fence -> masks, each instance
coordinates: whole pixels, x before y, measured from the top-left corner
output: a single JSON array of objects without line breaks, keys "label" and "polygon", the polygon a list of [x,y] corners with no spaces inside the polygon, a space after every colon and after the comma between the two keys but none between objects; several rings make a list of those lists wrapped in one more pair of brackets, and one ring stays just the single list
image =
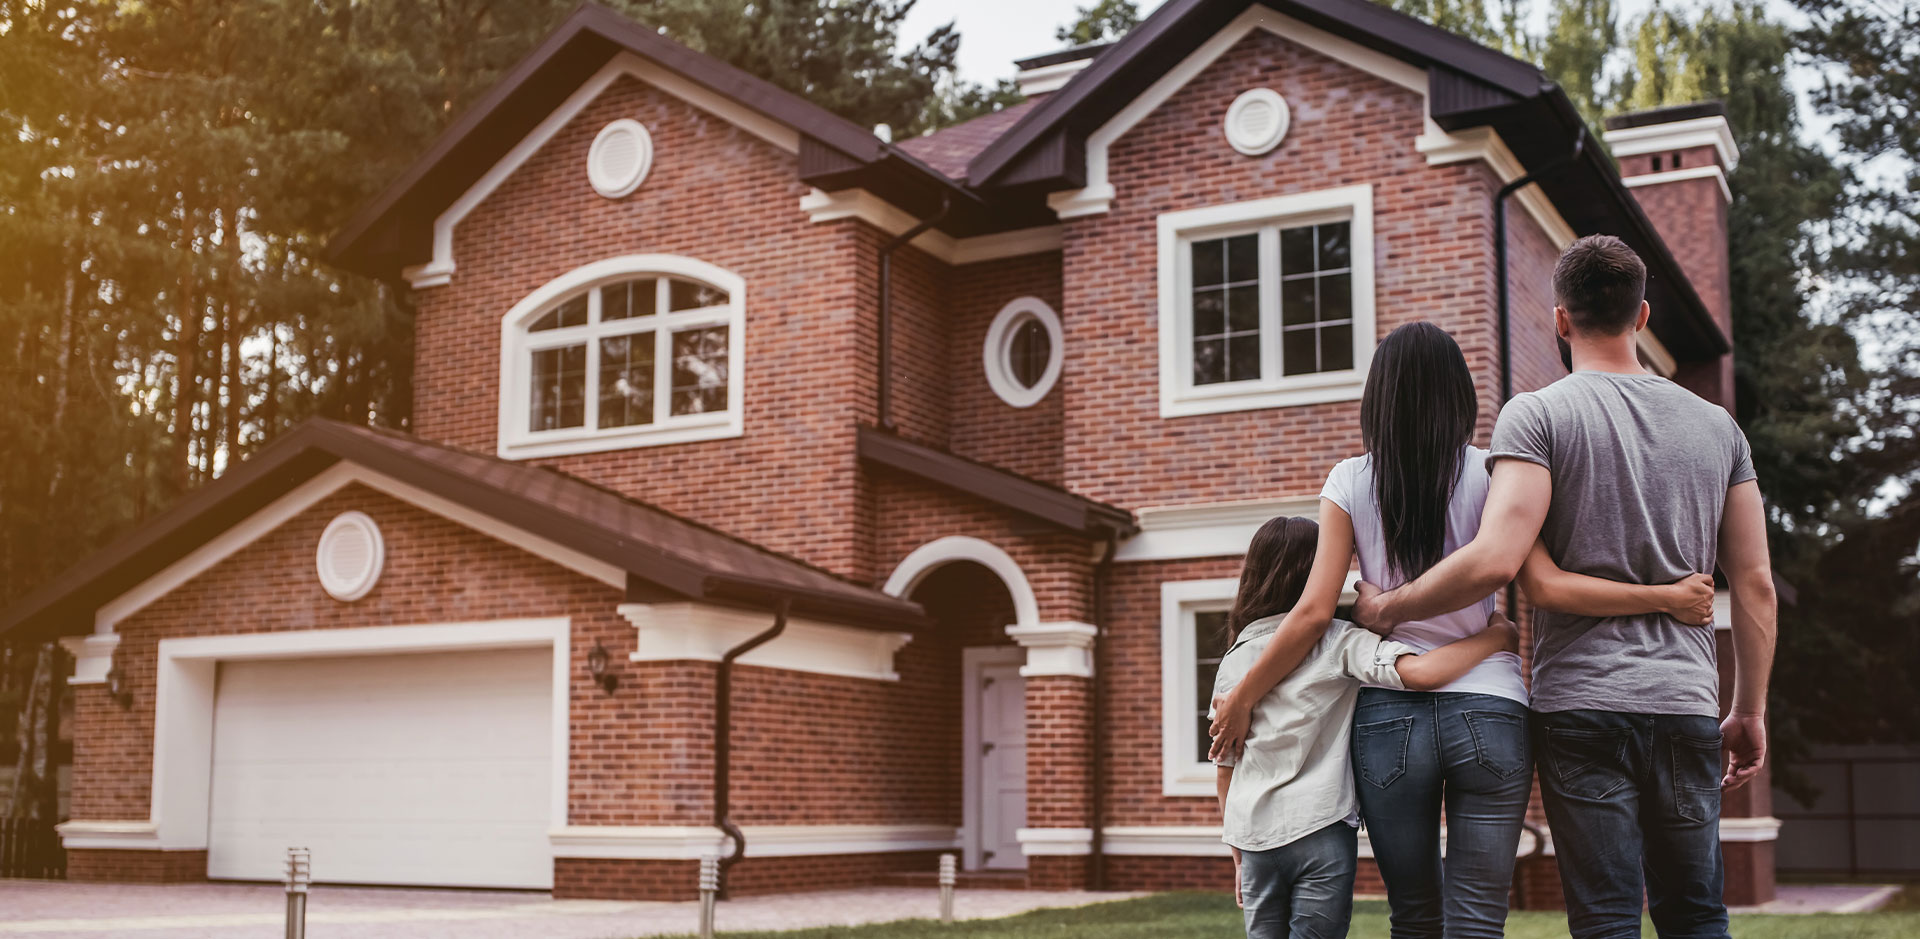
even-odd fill
[{"label": "fence", "polygon": [[0,878],[64,879],[66,875],[66,854],[53,822],[21,819],[0,819]]},{"label": "fence", "polygon": [[1899,876],[1920,873],[1920,745],[1815,746],[1811,758],[1793,764],[1820,792],[1811,805],[1803,805],[1781,790],[1774,793],[1774,815],[1783,822],[1777,845],[1776,867],[1779,872],[1855,876]]}]

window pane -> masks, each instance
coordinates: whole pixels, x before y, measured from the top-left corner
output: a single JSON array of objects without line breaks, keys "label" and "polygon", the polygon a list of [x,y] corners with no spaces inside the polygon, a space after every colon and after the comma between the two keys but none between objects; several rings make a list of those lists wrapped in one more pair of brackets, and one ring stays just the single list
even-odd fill
[{"label": "window pane", "polygon": [[1232,332],[1257,331],[1259,327],[1259,289],[1257,283],[1252,285],[1230,288],[1227,293],[1228,327]]},{"label": "window pane", "polygon": [[1051,343],[1050,336],[1043,324],[1036,319],[1027,318],[1016,327],[1010,342],[1008,368],[1012,376],[1022,387],[1033,388],[1038,384],[1045,371],[1051,355]]},{"label": "window pane", "polygon": [[1193,383],[1197,385],[1218,383],[1226,380],[1226,340],[1196,340],[1193,351],[1194,369]]},{"label": "window pane", "polygon": [[1260,359],[1260,340],[1257,332],[1251,335],[1235,336],[1228,341],[1228,381],[1258,380],[1261,374]]},{"label": "window pane", "polygon": [[1317,226],[1319,270],[1331,270],[1349,267],[1351,263],[1350,238],[1350,222],[1341,222]]},{"label": "window pane", "polygon": [[558,327],[558,309],[548,312],[537,319],[528,327],[528,332],[534,332],[550,330]]},{"label": "window pane", "polygon": [[671,414],[678,415],[724,411],[728,405],[728,327],[721,326],[673,333],[672,338],[672,383]]},{"label": "window pane", "polygon": [[1312,227],[1284,229],[1280,232],[1281,251],[1281,266],[1283,275],[1311,272],[1315,269],[1315,247]]},{"label": "window pane", "polygon": [[584,424],[585,366],[586,348],[584,344],[532,352],[530,418],[529,427],[535,431],[579,427]]},{"label": "window pane", "polygon": [[1241,282],[1258,281],[1258,237],[1255,233],[1226,239],[1227,251],[1227,264],[1226,269],[1227,279],[1231,282]]},{"label": "window pane", "polygon": [[1196,287],[1216,285],[1225,281],[1224,250],[1224,241],[1220,239],[1194,242],[1191,247],[1191,254],[1193,283]]},{"label": "window pane", "polygon": [[1316,316],[1316,279],[1310,276],[1289,280],[1284,280],[1281,285],[1281,310],[1283,327],[1314,323]]},{"label": "window pane", "polygon": [[608,285],[602,288],[602,300],[601,319],[604,322],[652,315],[655,311],[656,299],[656,280],[649,278]]},{"label": "window pane", "polygon": [[1211,705],[1212,693],[1220,662],[1225,650],[1224,629],[1228,611],[1197,611],[1194,615],[1194,640],[1196,732],[1196,761],[1205,763],[1211,742],[1208,733],[1210,726],[1209,712]]},{"label": "window pane", "polygon": [[1217,288],[1209,288],[1195,291],[1192,302],[1193,314],[1193,335],[1197,337],[1217,336],[1225,331],[1224,322],[1225,292]]},{"label": "window pane", "polygon": [[1320,371],[1334,371],[1353,368],[1353,327],[1349,325],[1325,326],[1320,331]]},{"label": "window pane", "polygon": [[598,425],[603,428],[648,424],[654,422],[654,333],[646,332],[601,339],[598,384],[599,405]]},{"label": "window pane", "polygon": [[728,298],[724,292],[707,285],[690,281],[674,280],[670,282],[669,299],[669,311],[676,311],[724,305]]},{"label": "window pane", "polygon": [[563,302],[553,310],[539,318],[528,328],[530,332],[583,325],[587,322],[588,298],[584,293]]},{"label": "window pane", "polygon": [[1321,275],[1317,280],[1319,287],[1319,317],[1320,322],[1350,320],[1352,315],[1351,288],[1351,275],[1347,274]]},{"label": "window pane", "polygon": [[1315,330],[1311,329],[1287,330],[1282,335],[1282,362],[1284,375],[1308,374],[1318,370],[1318,361]]}]

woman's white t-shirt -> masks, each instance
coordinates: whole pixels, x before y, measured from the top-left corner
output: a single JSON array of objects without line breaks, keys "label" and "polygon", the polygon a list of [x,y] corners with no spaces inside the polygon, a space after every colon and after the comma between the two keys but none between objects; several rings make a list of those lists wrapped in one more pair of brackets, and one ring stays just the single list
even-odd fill
[{"label": "woman's white t-shirt", "polygon": [[[1362,579],[1383,589],[1394,589],[1406,581],[1389,570],[1381,514],[1376,498],[1371,454],[1342,461],[1331,471],[1321,495],[1351,516]],[[1471,541],[1478,531],[1489,488],[1488,451],[1468,445],[1461,474],[1448,507],[1443,553],[1450,554]],[[1396,627],[1389,638],[1425,652],[1483,630],[1497,602],[1492,594],[1473,606],[1424,620],[1408,622]],[[1521,659],[1514,653],[1498,652],[1440,692],[1489,694],[1527,704]]]}]

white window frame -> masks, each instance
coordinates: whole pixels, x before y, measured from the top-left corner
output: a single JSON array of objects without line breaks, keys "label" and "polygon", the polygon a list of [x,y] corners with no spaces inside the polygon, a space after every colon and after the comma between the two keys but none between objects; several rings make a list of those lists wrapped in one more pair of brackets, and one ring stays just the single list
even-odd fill
[{"label": "white window frame", "polygon": [[[1002,308],[991,323],[983,344],[983,364],[990,387],[1003,402],[1015,408],[1028,408],[1042,401],[1059,380],[1064,356],[1063,330],[1057,313],[1042,300],[1031,296],[1015,299]],[[1013,374],[1011,366],[1012,342],[1016,329],[1029,320],[1037,322],[1045,330],[1050,344],[1047,362],[1039,379],[1030,387],[1023,385]]]},{"label": "white window frame", "polygon": [[[1293,406],[1360,399],[1375,343],[1375,249],[1371,185],[1359,185],[1167,213],[1158,216],[1158,277],[1160,410],[1162,418]],[[1354,368],[1292,376],[1281,376],[1278,247],[1269,243],[1273,229],[1339,222],[1349,222],[1352,245],[1351,274]],[[1264,231],[1261,249],[1262,378],[1197,386],[1192,382],[1191,243],[1198,241]]]},{"label": "white window frame", "polygon": [[[537,288],[502,317],[498,453],[502,458],[523,459],[739,437],[744,433],[743,403],[745,282],[739,275],[697,259],[671,255],[635,254],[601,260],[570,271]],[[641,331],[656,333],[655,398],[670,408],[671,332],[722,324],[728,328],[727,409],[720,411],[666,417],[650,424],[600,429],[598,425],[599,338]],[[726,305],[599,323],[599,292],[589,293],[589,317],[585,325],[530,332],[528,327],[560,302],[597,286],[642,277],[674,278],[702,282],[729,294]],[[583,424],[579,427],[537,431],[530,427],[531,360],[534,351],[584,343],[586,347],[586,381]]]},{"label": "white window frame", "polygon": [[[1193,760],[1199,744],[1194,708],[1197,699],[1195,643],[1196,613],[1229,610],[1238,588],[1238,578],[1215,578],[1161,583],[1161,657],[1163,772],[1163,796],[1217,796],[1217,770],[1211,762]],[[1358,571],[1351,571],[1346,581],[1338,603],[1351,605],[1357,598]]]}]

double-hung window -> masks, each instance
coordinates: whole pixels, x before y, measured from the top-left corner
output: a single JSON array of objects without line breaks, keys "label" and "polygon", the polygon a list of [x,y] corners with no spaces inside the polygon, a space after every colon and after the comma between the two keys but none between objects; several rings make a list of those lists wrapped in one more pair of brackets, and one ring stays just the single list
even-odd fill
[{"label": "double-hung window", "polygon": [[1163,214],[1159,219],[1161,416],[1165,417],[1358,399],[1374,342],[1373,247],[1370,187],[1357,186]]},{"label": "double-hung window", "polygon": [[554,281],[518,305],[504,321],[500,452],[504,456],[542,456],[736,436],[741,429],[740,374],[742,286],[733,275],[687,259],[642,256],[595,263]]}]

